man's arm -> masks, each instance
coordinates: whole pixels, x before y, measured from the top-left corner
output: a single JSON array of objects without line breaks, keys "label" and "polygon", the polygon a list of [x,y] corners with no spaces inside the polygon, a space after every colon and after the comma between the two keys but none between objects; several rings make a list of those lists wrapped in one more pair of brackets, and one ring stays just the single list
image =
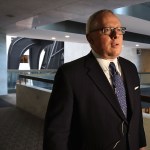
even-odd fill
[{"label": "man's arm", "polygon": [[143,124],[143,119],[142,112],[142,108],[140,108],[140,116],[139,129],[139,144],[140,150],[145,150],[146,144],[146,138]]},{"label": "man's arm", "polygon": [[56,74],[53,88],[46,114],[45,121],[44,137],[43,146],[43,150],[68,150],[68,145],[70,130],[72,115],[73,108],[72,91],[70,86],[68,82],[68,78],[66,77],[65,76],[62,69],[59,69]]}]

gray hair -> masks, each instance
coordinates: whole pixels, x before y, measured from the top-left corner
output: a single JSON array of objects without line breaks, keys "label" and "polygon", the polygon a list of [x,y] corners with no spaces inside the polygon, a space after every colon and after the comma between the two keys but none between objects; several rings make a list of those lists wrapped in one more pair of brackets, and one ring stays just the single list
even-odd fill
[{"label": "gray hair", "polygon": [[91,15],[88,20],[86,26],[86,34],[88,34],[94,29],[98,26],[98,23],[96,19],[97,16],[102,15],[106,13],[110,13],[114,15],[114,14],[111,10],[103,9],[104,10],[100,10]]}]

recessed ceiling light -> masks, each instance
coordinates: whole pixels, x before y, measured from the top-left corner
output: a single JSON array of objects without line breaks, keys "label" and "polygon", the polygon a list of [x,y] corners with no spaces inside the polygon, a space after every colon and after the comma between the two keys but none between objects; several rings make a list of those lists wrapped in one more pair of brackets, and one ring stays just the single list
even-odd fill
[{"label": "recessed ceiling light", "polygon": [[53,37],[50,39],[54,40],[57,38]]},{"label": "recessed ceiling light", "polygon": [[140,46],[138,45],[140,44],[136,44],[136,47]]},{"label": "recessed ceiling light", "polygon": [[68,38],[71,36],[67,35],[64,37]]}]

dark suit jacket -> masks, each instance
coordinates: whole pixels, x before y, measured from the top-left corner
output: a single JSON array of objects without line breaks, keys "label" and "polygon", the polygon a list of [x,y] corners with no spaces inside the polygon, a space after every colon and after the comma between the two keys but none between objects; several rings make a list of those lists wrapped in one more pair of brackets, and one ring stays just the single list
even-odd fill
[{"label": "dark suit jacket", "polygon": [[70,63],[65,64],[59,68],[56,75],[52,93],[50,99],[45,120],[44,143],[44,150],[112,150],[113,148],[116,150],[139,150],[139,147],[143,147],[146,143],[141,110],[140,97],[140,87],[138,74],[136,68],[132,63],[125,59],[120,57],[118,58],[123,74],[126,87],[127,94],[128,110],[128,119],[125,118],[117,100],[113,90],[101,68],[92,53],[91,53],[86,56]]}]

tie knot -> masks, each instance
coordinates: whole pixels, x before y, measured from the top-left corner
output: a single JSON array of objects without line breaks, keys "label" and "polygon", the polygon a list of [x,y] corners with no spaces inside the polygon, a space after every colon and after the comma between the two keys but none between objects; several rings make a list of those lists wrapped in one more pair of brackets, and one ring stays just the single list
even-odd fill
[{"label": "tie knot", "polygon": [[109,69],[112,74],[113,75],[117,74],[116,66],[115,66],[114,62],[110,62],[109,67]]}]

